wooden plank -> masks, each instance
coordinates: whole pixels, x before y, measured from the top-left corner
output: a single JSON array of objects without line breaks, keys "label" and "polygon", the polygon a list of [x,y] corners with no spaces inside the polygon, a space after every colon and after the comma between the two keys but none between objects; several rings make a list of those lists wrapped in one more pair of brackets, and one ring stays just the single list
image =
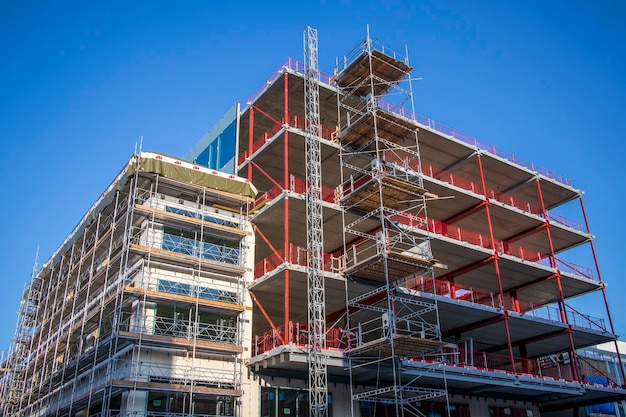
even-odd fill
[{"label": "wooden plank", "polygon": [[245,306],[237,304],[189,296],[145,289],[131,286],[126,286],[124,291],[140,295],[144,295],[151,298],[166,300],[172,300],[187,303],[197,304],[205,306],[215,307],[221,309],[236,311],[242,311],[247,310]]}]

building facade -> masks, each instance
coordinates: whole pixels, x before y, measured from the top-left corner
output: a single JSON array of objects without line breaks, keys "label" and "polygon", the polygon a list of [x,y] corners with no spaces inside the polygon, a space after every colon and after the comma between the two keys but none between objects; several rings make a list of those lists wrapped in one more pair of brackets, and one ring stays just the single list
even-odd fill
[{"label": "building facade", "polygon": [[[182,161],[157,154],[138,154],[46,265],[34,276],[25,294],[15,342],[6,362],[2,386],[3,412],[8,415],[258,416],[581,416],[589,406],[623,399],[626,393],[618,379],[589,379],[578,353],[587,347],[616,340],[607,307],[607,320],[590,318],[569,307],[567,300],[605,291],[599,272],[561,259],[571,249],[587,245],[595,254],[580,191],[567,179],[414,113],[412,104],[411,67],[407,57],[375,42],[368,36],[347,54],[329,76],[318,71],[314,54],[308,49],[306,65],[290,58],[244,104],[236,104]],[[579,202],[584,224],[556,215],[554,209]],[[312,325],[311,307],[322,313],[323,323]],[[313,283],[323,292],[311,294]],[[312,224],[312,209],[320,217]]]},{"label": "building facade", "polygon": [[251,279],[254,239],[247,217],[247,206],[256,192],[249,182],[159,154],[141,153],[134,156],[62,245],[33,277],[24,294],[13,348],[4,365],[7,370],[2,379],[2,416],[36,416],[187,415],[245,415],[251,413],[242,397],[250,383],[242,369],[249,353],[244,347],[251,342],[251,302],[245,291],[246,281]]},{"label": "building facade", "polygon": [[[623,366],[626,359],[626,355],[622,353],[618,355],[618,348],[620,352],[626,352],[626,342],[619,340],[617,344],[609,343],[583,349],[578,351],[582,372],[587,379],[601,383],[610,383],[622,386],[625,386]],[[614,415],[620,417],[626,417],[626,401],[622,398],[621,401],[610,403],[594,405],[587,408],[587,415],[591,417],[607,415]]]}]

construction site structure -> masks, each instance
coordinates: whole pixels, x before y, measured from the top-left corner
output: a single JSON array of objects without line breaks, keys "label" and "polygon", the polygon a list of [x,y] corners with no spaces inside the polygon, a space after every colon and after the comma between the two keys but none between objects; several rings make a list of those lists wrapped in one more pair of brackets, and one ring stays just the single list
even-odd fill
[{"label": "construction site structure", "polygon": [[[5,415],[166,416],[443,416],[579,417],[588,406],[626,399],[625,381],[590,365],[576,353],[602,343],[617,343],[580,190],[568,179],[415,113],[408,52],[397,53],[367,36],[338,62],[331,76],[317,68],[317,33],[309,32],[305,63],[289,58],[243,103],[234,105],[182,161],[155,153],[136,156],[66,241],[33,278],[24,294],[16,337],[2,364],[2,408]],[[607,317],[597,319],[573,309],[569,300],[596,294],[603,298]],[[587,247],[595,263],[594,270],[566,261],[570,249]],[[556,210],[579,202],[582,223],[560,216]]]},{"label": "construction site structure", "polygon": [[440,357],[443,351],[438,315],[437,301],[420,297],[411,288],[414,276],[433,278],[433,267],[436,263],[431,251],[427,226],[426,197],[435,198],[425,188],[421,172],[413,167],[420,167],[418,131],[416,124],[379,109],[376,103],[388,96],[397,103],[412,104],[411,69],[407,57],[382,52],[368,34],[364,41],[355,47],[336,68],[333,81],[338,93],[338,125],[337,138],[340,144],[341,184],[337,189],[337,201],[343,210],[344,247],[342,257],[348,292],[346,316],[348,344],[345,351],[350,361],[350,379],[369,386],[363,390],[352,389],[352,402],[366,404],[374,415],[420,416],[419,405],[422,401],[443,398],[443,405],[448,406],[445,385],[439,387],[421,386],[421,379],[426,372],[414,371],[410,374],[405,371],[404,360],[423,356]]},{"label": "construction site structure", "polygon": [[143,152],[133,157],[54,254],[33,277],[24,294],[16,336],[5,364],[1,407],[3,416],[47,416],[244,415],[250,412],[241,398],[249,386],[243,367],[251,337],[251,302],[245,291],[246,281],[251,279],[254,238],[247,217],[247,206],[257,192],[248,181],[156,153]]},{"label": "construction site structure", "polygon": [[[322,178],[324,270],[329,415],[465,415],[570,416],[589,405],[622,397],[626,391],[609,377],[604,384],[592,383],[580,370],[576,349],[616,340],[607,306],[607,321],[580,313],[570,306],[569,299],[606,291],[599,272],[565,261],[569,249],[585,245],[596,257],[580,191],[573,187],[570,180],[415,113],[412,107],[411,66],[405,53],[396,53],[368,36],[341,60],[332,75],[320,73],[319,95]],[[256,233],[255,278],[249,289],[254,301],[253,353],[248,365],[261,386],[260,415],[308,414],[306,399],[310,327],[307,323],[307,206],[306,99],[305,89],[307,64],[290,58],[240,107],[236,122],[238,129],[235,172],[253,182],[260,191],[250,215]],[[567,219],[553,210],[579,201],[584,224]],[[187,155],[194,160],[200,153]]]}]

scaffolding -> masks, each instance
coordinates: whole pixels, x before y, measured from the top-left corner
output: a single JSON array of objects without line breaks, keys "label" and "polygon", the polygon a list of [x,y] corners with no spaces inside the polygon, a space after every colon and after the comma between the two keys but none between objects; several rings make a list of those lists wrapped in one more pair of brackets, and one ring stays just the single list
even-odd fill
[{"label": "scaffolding", "polygon": [[324,417],[328,414],[327,377],[327,364],[324,352],[326,347],[326,321],[324,276],[322,194],[321,131],[319,96],[318,41],[317,31],[309,26],[304,34],[305,56],[305,121],[306,159],[307,206],[306,210],[308,259],[307,272],[308,300],[309,349],[309,397],[310,415],[314,417]]},{"label": "scaffolding", "polygon": [[[0,359],[0,405],[3,415],[112,416],[253,415],[308,414],[361,415],[456,415],[504,413],[502,407],[486,405],[495,398],[527,416],[623,398],[626,392],[614,379],[598,385],[585,377],[600,372],[577,358],[576,349],[616,340],[581,194],[567,179],[414,112],[408,53],[398,54],[367,37],[339,63],[333,77],[318,70],[316,31],[307,29],[305,63],[288,59],[260,88],[222,122],[232,122],[236,148],[235,169],[245,180],[158,154],[136,154],[50,260],[35,273],[25,289],[11,351]],[[574,310],[568,300],[594,292],[603,296],[609,323]],[[561,253],[590,242],[596,272],[561,259]],[[579,199],[585,225],[554,213],[553,209]],[[204,149],[210,154],[218,147],[232,144],[221,139]]]},{"label": "scaffolding", "polygon": [[446,389],[421,386],[420,375],[404,373],[404,363],[412,358],[440,353],[442,348],[437,301],[420,299],[415,292],[404,286],[409,278],[419,276],[433,276],[433,267],[436,263],[431,251],[427,223],[426,196],[435,197],[425,189],[421,171],[413,169],[420,166],[418,128],[415,122],[380,108],[379,101],[383,96],[401,107],[412,100],[410,66],[407,57],[402,57],[370,39],[369,30],[366,38],[339,63],[333,79],[337,87],[339,127],[337,136],[341,144],[342,185],[337,189],[341,204],[352,217],[344,222],[344,273],[350,282],[359,283],[360,287],[348,285],[347,321],[350,380],[366,386],[362,390],[350,389],[353,403],[369,403],[375,412],[394,414],[400,416],[423,415],[418,408],[419,401],[447,398]]},{"label": "scaffolding", "polygon": [[243,392],[243,346],[249,337],[250,306],[244,290],[250,258],[247,250],[252,236],[247,220],[247,206],[256,191],[244,181],[159,154],[145,152],[135,155],[62,245],[34,276],[25,292],[13,348],[7,360],[10,371],[3,376],[3,415],[62,416],[92,416],[166,414],[174,416],[195,414],[242,415],[240,397]]}]

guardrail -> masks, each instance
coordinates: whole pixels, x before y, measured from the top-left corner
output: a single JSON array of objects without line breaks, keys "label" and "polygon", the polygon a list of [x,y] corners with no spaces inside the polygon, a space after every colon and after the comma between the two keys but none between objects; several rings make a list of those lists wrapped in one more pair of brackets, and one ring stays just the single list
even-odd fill
[{"label": "guardrail", "polygon": [[[556,173],[494,146],[480,141],[474,138],[427,117],[418,114],[401,106],[378,99],[378,106],[382,109],[394,113],[445,135],[449,136],[482,150],[504,159],[519,166],[526,168],[543,176],[570,187],[572,186],[572,181],[568,178]],[[288,58],[280,67],[276,69],[256,91],[245,100],[245,104],[249,105],[255,101],[271,83],[275,81],[285,68],[290,69],[298,73],[304,73],[305,68],[305,64],[292,58]],[[320,82],[330,86],[332,77],[328,74],[320,72]],[[385,49],[380,49],[386,54]]]},{"label": "guardrail", "polygon": [[517,165],[528,169],[562,184],[571,187],[572,183],[570,179],[533,163],[525,160],[509,152],[500,149],[492,145],[485,143],[427,117],[417,114],[407,109],[380,99],[378,99],[378,106],[382,109],[413,121],[426,127],[448,136],[452,137],[465,143],[497,156]]},{"label": "guardrail", "polygon": [[[253,348],[253,356],[267,352],[277,347],[287,344],[303,347],[308,346],[309,328],[307,323],[289,322],[289,327],[286,333],[283,325],[277,327],[276,332],[273,330],[269,330],[259,335],[255,336]],[[345,342],[343,339],[343,329],[331,327],[326,329],[326,349],[333,349],[337,350],[345,348]]]},{"label": "guardrail", "polygon": [[[537,305],[531,301],[521,299],[505,293],[501,298],[499,293],[482,290],[473,287],[416,274],[406,278],[397,285],[413,290],[471,303],[493,307],[515,312],[534,317],[542,318],[562,323],[563,318],[559,309],[553,306]],[[566,311],[568,322],[575,326],[592,330],[607,331],[604,319],[583,314],[566,304]]]},{"label": "guardrail", "polygon": [[[238,156],[238,165],[240,165],[244,162],[246,158],[258,151],[263,145],[271,140],[276,134],[280,132],[284,125],[282,124],[275,123],[272,127],[258,137],[253,143],[251,149],[247,149]],[[289,114],[287,121],[288,126],[303,131],[307,128],[306,118],[297,115]],[[320,125],[320,138],[331,141],[335,141],[334,130],[329,127],[324,125]]]},{"label": "guardrail", "polygon": [[[293,244],[289,244],[286,256],[285,254],[285,250],[281,249],[260,261],[254,266],[254,278],[256,279],[274,270],[284,263],[306,267],[308,264],[308,249]],[[336,272],[335,262],[338,260],[331,253],[323,253],[323,270],[327,272]]]},{"label": "guardrail", "polygon": [[[394,154],[390,153],[386,157],[386,162],[394,164],[404,168],[423,173],[424,175],[482,196],[483,192],[481,184],[423,162],[419,163],[416,159],[405,157],[403,158]],[[543,217],[543,213],[541,207],[505,193],[499,192],[491,188],[487,188],[487,197],[526,212]],[[552,221],[584,233],[585,231],[581,223],[567,218],[561,215],[549,212],[548,219]]]}]

